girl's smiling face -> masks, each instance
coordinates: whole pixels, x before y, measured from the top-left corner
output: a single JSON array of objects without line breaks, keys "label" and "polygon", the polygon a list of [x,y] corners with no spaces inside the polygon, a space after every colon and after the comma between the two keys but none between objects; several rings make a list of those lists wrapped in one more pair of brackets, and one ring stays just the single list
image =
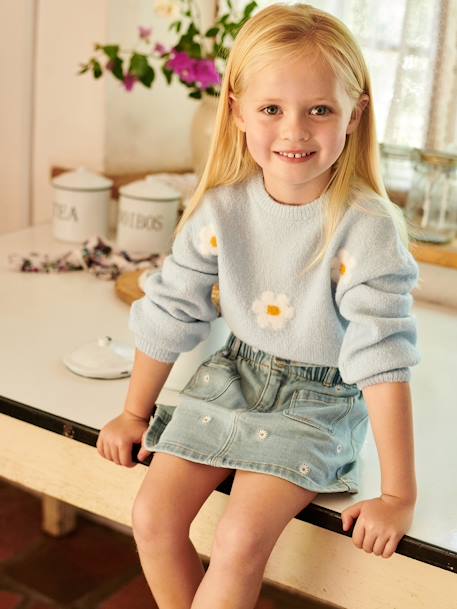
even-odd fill
[{"label": "girl's smiling face", "polygon": [[[331,168],[343,151],[347,135],[356,129],[369,97],[362,94],[356,107],[326,62],[318,58],[311,59],[305,56],[286,66],[266,68],[254,74],[241,98],[237,100],[230,92],[232,114],[238,128],[246,133],[246,143],[250,154],[263,171],[265,187],[271,196],[278,201],[287,204],[304,204],[320,196],[332,176]],[[297,151],[314,152],[307,160],[289,162],[278,155],[279,151]]]}]

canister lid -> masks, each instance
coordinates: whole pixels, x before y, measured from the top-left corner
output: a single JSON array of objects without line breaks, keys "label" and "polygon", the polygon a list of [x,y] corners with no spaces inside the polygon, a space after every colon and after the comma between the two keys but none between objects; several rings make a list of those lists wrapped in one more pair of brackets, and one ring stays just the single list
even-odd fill
[{"label": "canister lid", "polygon": [[148,175],[142,180],[135,181],[123,186],[119,190],[120,194],[127,197],[136,199],[162,201],[174,201],[180,198],[180,193],[155,175]]},{"label": "canister lid", "polygon": [[105,177],[90,171],[83,166],[79,166],[76,170],[62,173],[51,180],[52,185],[57,188],[68,190],[97,191],[107,190],[112,187],[113,181]]}]

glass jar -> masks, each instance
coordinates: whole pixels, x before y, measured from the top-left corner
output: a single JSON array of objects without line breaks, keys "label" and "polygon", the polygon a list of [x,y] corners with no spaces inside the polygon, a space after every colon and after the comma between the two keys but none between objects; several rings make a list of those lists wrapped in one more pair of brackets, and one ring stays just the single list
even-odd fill
[{"label": "glass jar", "polygon": [[395,202],[404,205],[413,181],[414,171],[414,166],[418,157],[418,153],[417,149],[404,146],[392,145],[380,143],[381,163],[384,184],[390,198]]},{"label": "glass jar", "polygon": [[428,150],[419,150],[419,157],[416,163],[413,184],[408,194],[405,209],[405,215],[410,236],[415,240],[441,244],[451,242],[457,233],[457,156],[438,151]]}]

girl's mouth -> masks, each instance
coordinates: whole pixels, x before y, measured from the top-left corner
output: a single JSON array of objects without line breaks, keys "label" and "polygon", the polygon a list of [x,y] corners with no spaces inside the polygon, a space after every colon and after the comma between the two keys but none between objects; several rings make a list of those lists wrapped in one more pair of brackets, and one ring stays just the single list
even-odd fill
[{"label": "girl's mouth", "polygon": [[313,158],[316,153],[314,150],[313,152],[302,157],[289,157],[285,155],[283,155],[278,152],[274,152],[275,155],[279,157],[282,161],[289,163],[304,163],[308,161],[312,158]]}]

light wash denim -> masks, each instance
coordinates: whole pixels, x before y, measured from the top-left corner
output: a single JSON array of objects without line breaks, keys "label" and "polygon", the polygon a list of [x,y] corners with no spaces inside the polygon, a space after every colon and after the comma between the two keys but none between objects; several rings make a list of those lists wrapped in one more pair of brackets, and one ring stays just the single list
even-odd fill
[{"label": "light wash denim", "polygon": [[230,333],[225,345],[202,363],[181,392],[178,406],[158,404],[144,443],[148,450],[176,455],[189,460],[214,466],[253,471],[278,476],[309,490],[321,493],[341,492],[358,493],[357,458],[366,436],[368,421],[368,413],[362,393],[355,384],[347,384],[342,381],[338,368],[312,365],[276,357],[261,350],[257,350]]}]

